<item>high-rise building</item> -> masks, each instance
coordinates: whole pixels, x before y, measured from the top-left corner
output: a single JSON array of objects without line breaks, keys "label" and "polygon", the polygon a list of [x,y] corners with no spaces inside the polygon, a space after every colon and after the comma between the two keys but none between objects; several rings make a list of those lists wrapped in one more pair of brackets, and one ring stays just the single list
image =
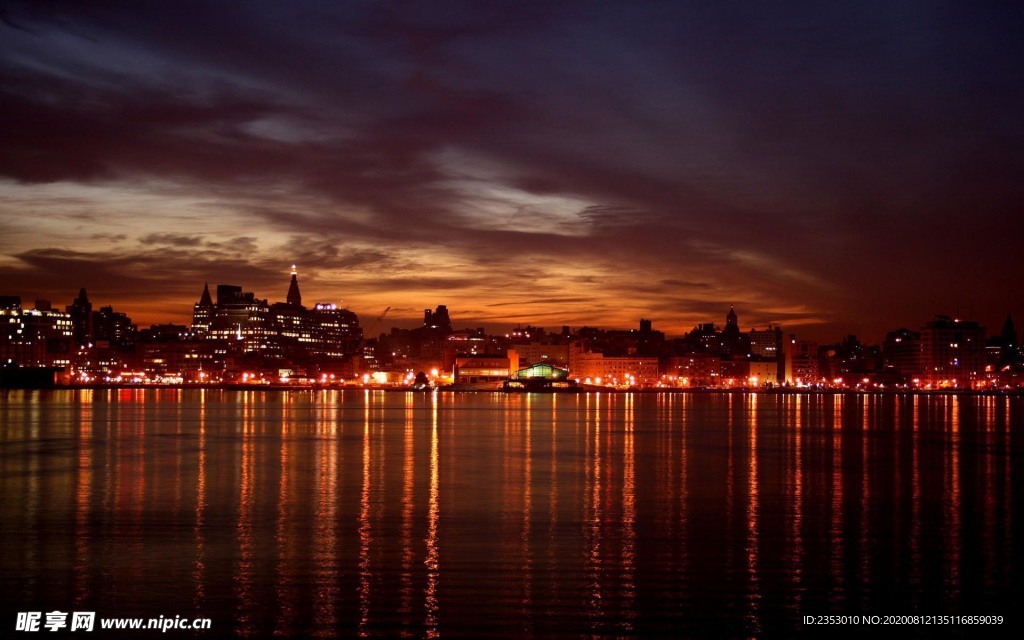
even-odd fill
[{"label": "high-rise building", "polygon": [[983,328],[976,321],[965,321],[944,316],[938,316],[921,330],[921,349],[922,363],[921,380],[938,388],[969,388],[983,374],[985,341]]},{"label": "high-rise building", "polygon": [[764,359],[775,360],[778,356],[782,348],[783,334],[781,327],[772,327],[770,324],[767,329],[762,330],[752,329],[749,333],[751,348],[751,354]]},{"label": "high-rise building", "polygon": [[270,306],[269,325],[269,332],[275,350],[281,351],[283,355],[295,355],[297,351],[306,351],[316,340],[308,311],[301,303],[301,295],[298,284],[296,266],[292,264],[290,284],[286,296],[286,302],[278,302]]},{"label": "high-rise building", "polygon": [[744,358],[750,354],[750,337],[742,334],[739,327],[738,317],[733,306],[731,306],[726,318],[726,324],[720,336],[721,340],[722,356],[728,358]]},{"label": "high-rise building", "polygon": [[80,291],[79,296],[74,300],[72,304],[66,307],[66,311],[71,317],[73,328],[73,336],[75,344],[79,346],[87,346],[93,340],[93,320],[92,305],[88,298],[86,290],[83,286]]},{"label": "high-rise building", "polygon": [[297,279],[297,272],[296,265],[292,265],[290,285],[287,293],[286,300],[287,304],[292,305],[297,307],[301,307],[301,296]]},{"label": "high-rise building", "polygon": [[791,334],[789,341],[785,345],[785,381],[794,384],[816,384],[820,382],[818,354],[818,343],[805,340],[797,340],[795,335]]},{"label": "high-rise building", "polygon": [[2,296],[0,300],[0,366],[19,367],[68,367],[71,363],[73,326],[70,314],[52,310],[48,304],[39,304],[36,309],[27,310],[22,308],[19,296]]},{"label": "high-rise building", "polygon": [[425,309],[423,326],[427,329],[437,330],[443,333],[451,333],[452,329],[451,321],[449,315],[446,305],[439,305],[433,313],[430,309]]},{"label": "high-rise building", "polygon": [[205,336],[210,330],[215,310],[213,302],[211,298],[207,281],[204,285],[204,289],[200,300],[194,305],[193,314],[193,319],[191,327],[193,333],[199,336]]},{"label": "high-rise building", "polygon": [[748,335],[750,342],[750,351],[753,361],[775,363],[775,371],[767,375],[763,372],[769,371],[770,367],[757,367],[759,380],[774,384],[785,380],[784,343],[784,336],[781,327],[769,325],[767,329],[762,330],[752,329]]},{"label": "high-rise building", "polygon": [[643,356],[660,356],[665,354],[665,336],[663,332],[653,330],[653,325],[651,320],[645,319],[641,319],[639,332],[635,334],[635,354]]},{"label": "high-rise building", "polygon": [[883,360],[885,369],[895,371],[908,384],[916,377],[920,375],[922,367],[921,334],[904,328],[887,333],[883,346]]},{"label": "high-rise building", "polygon": [[106,341],[111,347],[127,348],[134,344],[137,332],[137,327],[125,313],[115,312],[112,306],[106,306],[93,313],[93,330],[95,342]]},{"label": "high-rise building", "polygon": [[1002,369],[1008,365],[1016,365],[1020,360],[1017,333],[1012,317],[1008,315],[1005,321],[1001,333],[991,337],[987,340],[986,357],[987,365],[993,369]]},{"label": "high-rise building", "polygon": [[209,332],[206,336],[211,339],[241,341],[243,352],[263,352],[269,349],[268,330],[269,307],[266,300],[256,298],[253,292],[243,292],[241,286],[229,285],[217,285],[217,301]]},{"label": "high-rise building", "polygon": [[313,341],[310,350],[315,357],[337,359],[354,354],[362,340],[363,334],[356,314],[349,310],[330,303],[316,303],[309,315],[309,322],[312,328]]}]

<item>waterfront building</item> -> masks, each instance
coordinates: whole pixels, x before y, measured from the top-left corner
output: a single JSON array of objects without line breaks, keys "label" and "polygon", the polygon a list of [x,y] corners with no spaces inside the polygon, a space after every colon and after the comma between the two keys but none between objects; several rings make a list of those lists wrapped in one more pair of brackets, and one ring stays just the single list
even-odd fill
[{"label": "waterfront building", "polygon": [[457,385],[493,386],[498,389],[519,367],[519,359],[511,348],[505,356],[493,354],[468,355],[457,357],[453,371],[453,381]]},{"label": "waterfront building", "polygon": [[752,359],[747,363],[748,367],[747,375],[749,385],[753,387],[772,386],[778,383],[778,362],[774,360],[762,360]]},{"label": "waterfront building", "polygon": [[818,347],[818,342],[797,339],[792,333],[786,345],[785,356],[785,383],[799,385],[816,384],[821,381],[819,372]]},{"label": "waterfront building", "polygon": [[587,383],[635,387],[656,386],[659,381],[659,359],[654,357],[630,355],[624,356],[606,356],[602,353],[584,351],[581,343],[575,342],[569,346],[569,371],[572,378]]},{"label": "waterfront building", "polygon": [[338,359],[350,356],[356,352],[363,337],[363,333],[357,316],[354,312],[331,303],[317,302],[307,317],[313,337],[309,350],[312,355],[319,358]]},{"label": "waterfront building", "polygon": [[[218,343],[217,355],[222,357],[229,367],[240,368],[264,365],[278,368],[311,367],[321,369],[338,370],[339,361],[348,358],[358,350],[363,337],[356,313],[332,303],[317,302],[311,310],[303,306],[296,268],[293,264],[285,301],[271,304],[236,285],[218,285],[216,303],[211,298],[207,283],[200,300],[193,308],[192,334]],[[263,362],[252,361],[253,356],[264,358]]]},{"label": "waterfront building", "polygon": [[886,370],[894,372],[901,377],[904,383],[910,384],[915,377],[920,376],[922,368],[922,353],[921,334],[905,328],[901,328],[894,331],[888,332],[882,345],[883,365]]},{"label": "waterfront building", "polygon": [[[883,378],[887,378],[891,381],[899,382],[898,374],[884,369],[882,351],[877,345],[865,345],[854,335],[848,335],[840,343],[818,347],[819,376],[825,381],[833,381],[841,379],[847,382],[856,378],[862,382],[866,378],[883,382]],[[879,379],[883,371],[887,374]]]},{"label": "waterfront building", "polygon": [[20,296],[1,296],[0,301],[0,366],[19,367],[44,367],[65,368],[71,365],[74,351],[74,326],[70,314],[53,310],[48,301],[38,301],[35,309],[22,309]]},{"label": "waterfront building", "polygon": [[269,349],[268,331],[270,310],[266,300],[256,298],[253,292],[244,292],[240,286],[230,285],[217,285],[217,299],[210,328],[206,336],[210,339],[240,344],[242,353],[265,352]]},{"label": "waterfront building", "polygon": [[974,321],[966,321],[945,316],[937,316],[934,320],[926,324],[921,331],[921,347],[922,367],[920,378],[922,382],[935,388],[969,388],[982,377],[984,369],[984,357],[985,339],[983,327]]},{"label": "waterfront building", "polygon": [[542,391],[557,389],[570,389],[575,387],[577,383],[568,377],[568,370],[545,363],[537,363],[515,371],[503,387],[507,390]]}]

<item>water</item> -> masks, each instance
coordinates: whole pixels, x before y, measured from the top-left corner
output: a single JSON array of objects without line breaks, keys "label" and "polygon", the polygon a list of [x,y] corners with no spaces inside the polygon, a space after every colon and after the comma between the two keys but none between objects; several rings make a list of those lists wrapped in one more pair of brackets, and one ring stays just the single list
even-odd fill
[{"label": "water", "polygon": [[1024,584],[1024,398],[938,396],[678,394],[416,394],[352,391],[84,390],[76,391],[0,391],[0,575],[4,636],[13,633],[16,611],[96,611],[98,617],[210,617],[211,632],[170,630],[164,637],[500,636],[729,637],[784,635],[802,629],[804,615],[1004,615],[1007,625],[1022,625],[1018,604]]}]

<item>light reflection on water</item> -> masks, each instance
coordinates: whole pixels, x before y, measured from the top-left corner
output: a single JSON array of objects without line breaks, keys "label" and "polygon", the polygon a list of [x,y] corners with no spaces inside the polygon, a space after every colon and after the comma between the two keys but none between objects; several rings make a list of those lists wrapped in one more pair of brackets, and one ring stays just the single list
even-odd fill
[{"label": "light reflection on water", "polygon": [[717,635],[744,636],[799,629],[801,616],[827,614],[1012,614],[1022,584],[1020,477],[1024,398],[957,396],[692,394],[468,395],[334,391],[86,390],[3,392],[0,408],[0,565],[7,611],[96,610],[100,616],[203,616],[234,636],[386,636]]}]

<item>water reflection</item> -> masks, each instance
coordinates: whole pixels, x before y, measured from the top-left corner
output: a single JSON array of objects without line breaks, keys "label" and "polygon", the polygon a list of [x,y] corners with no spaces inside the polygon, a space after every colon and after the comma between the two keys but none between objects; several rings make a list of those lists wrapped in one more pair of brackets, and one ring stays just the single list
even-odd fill
[{"label": "water reflection", "polygon": [[746,538],[744,545],[748,585],[746,589],[747,597],[747,633],[758,635],[762,632],[760,620],[761,594],[759,571],[760,536],[759,531],[759,501],[758,456],[757,451],[758,441],[757,408],[758,396],[751,394],[748,415],[747,436],[749,442],[747,454],[748,460],[748,493],[746,514]]},{"label": "water reflection", "polygon": [[370,413],[372,404],[369,400],[371,392],[366,390],[365,397],[361,463],[362,477],[358,519],[359,525],[359,608],[360,612],[359,623],[359,634],[362,638],[368,635],[367,630],[370,615],[371,583],[370,548],[372,537],[371,506],[370,502],[371,484],[371,426]]},{"label": "water reflection", "polygon": [[439,637],[438,616],[440,608],[438,597],[438,587],[440,576],[440,566],[438,540],[440,511],[439,494],[438,420],[438,405],[435,401],[431,406],[429,465],[430,463],[428,522],[425,540],[426,550],[427,585],[425,589],[425,617],[424,626],[427,637],[434,638]]},{"label": "water reflection", "polygon": [[[314,594],[313,599],[313,610],[317,623],[316,637],[333,637],[332,631],[336,625],[336,605],[340,592],[337,581],[339,566],[337,555],[338,522],[337,513],[338,504],[344,499],[339,490],[337,473],[339,468],[338,447],[334,422],[328,414],[317,420],[321,437],[317,439],[317,466],[315,490],[316,500],[316,523],[312,549]],[[287,416],[288,404],[284,408],[283,424],[289,422]]]},{"label": "water reflection", "polygon": [[723,636],[756,636],[798,630],[803,613],[1009,613],[1021,594],[1020,477],[1024,398],[947,396],[582,394],[544,395],[118,390],[114,391],[5,392],[0,409],[0,525],[4,534],[0,565],[9,610],[77,608],[107,615],[205,615],[234,635],[282,637],[496,635],[517,637],[590,634],[622,637],[699,635],[714,624]]},{"label": "water reflection", "polygon": [[413,519],[415,508],[415,479],[414,475],[415,465],[415,394],[409,392],[405,397],[405,406],[403,432],[403,443],[402,492],[401,503],[402,507],[400,536],[402,553],[400,582],[401,586],[401,602],[399,610],[402,626],[406,631],[405,635],[410,635],[413,622],[413,599],[414,595],[413,582],[413,570],[416,554],[413,545]]},{"label": "water reflection", "polygon": [[[196,491],[193,532],[194,558],[192,576],[194,595],[193,604],[197,616],[206,597],[205,588],[206,556],[205,512],[207,505],[207,484],[206,439],[207,432],[206,417],[206,390],[201,390],[199,399],[198,440],[197,450]],[[183,465],[187,464],[186,460]]]},{"label": "water reflection", "polygon": [[77,607],[83,603],[88,593],[88,579],[89,543],[91,539],[89,525],[93,484],[93,422],[91,414],[92,405],[84,402],[76,418],[81,426],[78,432],[78,470],[76,486],[74,528],[75,526],[75,551],[74,570],[75,584],[74,603]]},{"label": "water reflection", "polygon": [[637,529],[636,514],[634,433],[635,427],[634,404],[635,394],[626,394],[624,398],[623,438],[622,519],[622,543],[621,576],[622,590],[621,633],[632,634],[635,630],[636,569],[635,564]]},{"label": "water reflection", "polygon": [[255,599],[252,593],[256,560],[255,535],[255,478],[254,441],[256,426],[254,417],[257,407],[255,400],[247,398],[242,406],[243,410],[241,429],[241,452],[239,486],[239,504],[236,530],[239,552],[238,566],[235,572],[236,594],[238,606],[235,616],[242,636],[251,636],[257,632],[254,619]]},{"label": "water reflection", "polygon": [[946,448],[944,475],[945,485],[945,499],[944,503],[946,528],[946,534],[944,542],[945,554],[947,601],[948,606],[954,605],[959,600],[960,579],[961,527],[960,510],[961,506],[960,463],[960,430],[961,408],[958,396],[944,398],[947,402],[947,417],[945,421],[948,425],[945,438]]}]

